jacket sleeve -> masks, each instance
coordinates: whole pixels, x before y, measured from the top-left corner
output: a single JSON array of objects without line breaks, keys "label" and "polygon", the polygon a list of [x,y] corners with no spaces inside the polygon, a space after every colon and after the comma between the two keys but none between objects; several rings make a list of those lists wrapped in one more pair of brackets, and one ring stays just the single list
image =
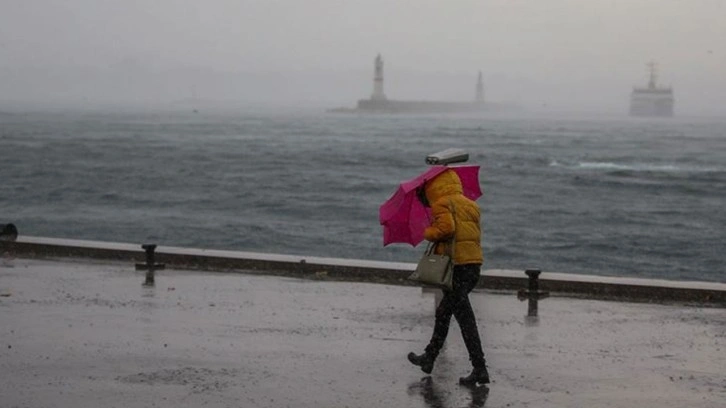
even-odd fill
[{"label": "jacket sleeve", "polygon": [[449,207],[449,201],[445,199],[440,199],[431,205],[432,216],[433,218],[431,225],[424,230],[424,238],[429,241],[435,242],[449,239],[454,233],[454,219]]}]

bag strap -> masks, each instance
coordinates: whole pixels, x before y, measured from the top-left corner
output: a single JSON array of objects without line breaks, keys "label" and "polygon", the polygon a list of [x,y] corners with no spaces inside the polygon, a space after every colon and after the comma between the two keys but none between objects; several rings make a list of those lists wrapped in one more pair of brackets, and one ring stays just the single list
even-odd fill
[{"label": "bag strap", "polygon": [[456,231],[456,209],[450,197],[449,199],[450,209],[452,213],[452,216],[454,224],[454,231],[452,236],[450,240],[451,241],[450,248],[450,258],[453,265],[455,253]]}]

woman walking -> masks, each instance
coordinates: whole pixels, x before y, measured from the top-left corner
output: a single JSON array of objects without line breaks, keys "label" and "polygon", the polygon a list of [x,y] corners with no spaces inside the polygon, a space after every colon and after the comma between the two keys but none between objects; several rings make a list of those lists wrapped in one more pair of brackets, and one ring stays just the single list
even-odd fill
[{"label": "woman walking", "polygon": [[452,239],[455,246],[454,257],[454,265],[451,291],[444,291],[444,295],[436,310],[435,325],[431,339],[423,354],[409,353],[408,358],[411,363],[420,367],[422,371],[428,374],[432,372],[435,361],[446,339],[449,329],[451,317],[455,317],[460,327],[473,369],[470,375],[459,379],[461,385],[489,384],[490,380],[475,318],[468,295],[477,285],[483,260],[481,244],[480,209],[475,202],[464,196],[461,182],[457,174],[452,170],[447,170],[425,184],[419,191],[419,198],[425,206],[430,206],[433,219],[430,226],[425,229],[425,239],[436,244],[435,253],[441,254],[446,251],[447,242]]}]

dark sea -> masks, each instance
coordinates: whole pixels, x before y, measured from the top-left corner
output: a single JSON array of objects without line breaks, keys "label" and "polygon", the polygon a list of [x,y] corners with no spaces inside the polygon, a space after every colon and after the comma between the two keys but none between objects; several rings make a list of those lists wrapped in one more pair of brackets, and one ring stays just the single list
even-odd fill
[{"label": "dark sea", "polygon": [[484,269],[522,269],[535,267],[550,272],[726,282],[726,120],[695,118],[654,119],[578,117],[550,117],[512,114],[503,116],[361,116],[314,112],[246,112],[218,114],[188,112],[151,114],[91,113],[0,114],[0,224],[13,222],[23,235],[314,256],[404,262],[416,262],[424,245],[414,248],[401,243],[382,247],[382,228],[378,222],[378,207],[394,192],[399,182],[426,170],[424,156],[451,146],[468,150],[471,163],[481,165]]}]

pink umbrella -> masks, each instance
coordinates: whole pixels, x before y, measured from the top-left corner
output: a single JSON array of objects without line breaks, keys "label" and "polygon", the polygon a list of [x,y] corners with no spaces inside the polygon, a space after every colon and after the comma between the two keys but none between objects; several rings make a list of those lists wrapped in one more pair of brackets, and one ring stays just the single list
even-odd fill
[{"label": "pink umbrella", "polygon": [[429,170],[413,179],[401,183],[395,193],[385,202],[381,206],[379,210],[379,222],[384,228],[384,246],[393,243],[407,243],[415,246],[424,239],[424,230],[430,223],[430,209],[425,207],[418,199],[416,193],[416,189],[448,169],[455,170],[462,183],[464,195],[474,201],[482,195],[478,177],[480,166],[431,166]]}]

